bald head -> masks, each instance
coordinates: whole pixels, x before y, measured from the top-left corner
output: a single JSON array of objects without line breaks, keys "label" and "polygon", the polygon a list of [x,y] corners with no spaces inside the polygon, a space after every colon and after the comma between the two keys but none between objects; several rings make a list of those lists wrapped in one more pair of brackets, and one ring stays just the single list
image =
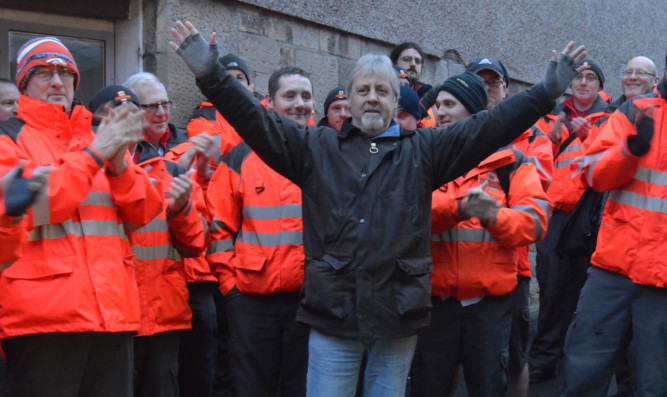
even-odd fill
[{"label": "bald head", "polygon": [[657,69],[655,63],[650,59],[644,56],[638,56],[633,58],[627,63],[622,79],[622,89],[625,96],[626,100],[639,95],[650,93],[660,80],[657,74]]}]

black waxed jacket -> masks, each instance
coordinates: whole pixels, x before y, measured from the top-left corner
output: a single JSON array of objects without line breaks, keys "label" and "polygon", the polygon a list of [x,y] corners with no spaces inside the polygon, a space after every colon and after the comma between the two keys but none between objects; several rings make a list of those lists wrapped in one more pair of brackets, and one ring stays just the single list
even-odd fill
[{"label": "black waxed jacket", "polygon": [[413,335],[429,322],[432,262],[430,256],[431,195],[434,190],[468,171],[499,148],[508,144],[553,107],[541,85],[504,101],[489,111],[481,112],[446,129],[400,130],[400,136],[372,139],[346,120],[340,133],[328,127],[302,126],[265,109],[237,82],[216,65],[212,72],[197,83],[203,93],[263,161],[302,189],[303,237],[306,260],[305,273],[297,319],[326,334],[349,338],[372,339],[405,337]]}]

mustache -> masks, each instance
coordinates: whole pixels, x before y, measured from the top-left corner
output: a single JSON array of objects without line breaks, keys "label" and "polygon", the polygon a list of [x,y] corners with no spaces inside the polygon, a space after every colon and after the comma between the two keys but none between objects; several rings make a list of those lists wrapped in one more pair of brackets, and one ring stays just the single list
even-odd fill
[{"label": "mustache", "polygon": [[365,105],[362,110],[363,112],[370,111],[376,111],[382,113],[382,108],[378,105]]}]

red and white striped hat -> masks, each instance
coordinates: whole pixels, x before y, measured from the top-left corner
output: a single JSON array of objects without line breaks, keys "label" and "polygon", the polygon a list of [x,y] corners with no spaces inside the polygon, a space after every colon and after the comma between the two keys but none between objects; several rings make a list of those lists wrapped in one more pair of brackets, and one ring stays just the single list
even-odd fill
[{"label": "red and white striped hat", "polygon": [[17,56],[17,69],[16,80],[19,91],[23,91],[31,75],[37,68],[47,66],[55,66],[72,69],[75,73],[74,89],[77,89],[79,81],[79,72],[77,66],[71,53],[60,40],[55,37],[40,37],[29,40],[19,50]]}]

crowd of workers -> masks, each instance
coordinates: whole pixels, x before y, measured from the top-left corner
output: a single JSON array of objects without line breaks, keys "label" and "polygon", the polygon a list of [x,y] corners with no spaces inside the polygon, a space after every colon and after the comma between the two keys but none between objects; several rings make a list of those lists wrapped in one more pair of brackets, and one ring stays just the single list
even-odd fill
[{"label": "crowd of workers", "polygon": [[[667,173],[661,136],[667,125],[666,87],[653,61],[640,55],[628,61],[622,76],[623,96],[614,101],[604,92],[604,69],[572,42],[551,58],[543,82],[507,99],[508,72],[500,60],[482,57],[468,63],[466,71],[434,86],[420,81],[424,54],[417,43],[401,43],[388,55],[363,55],[344,86],[332,88],[324,103],[322,120],[315,124],[313,89],[309,74],[298,67],[284,67],[271,74],[266,97],[257,94],[246,62],[233,54],[218,56],[214,33],[210,39],[180,20],[173,29],[171,47],[187,64],[207,101],[198,105],[184,133],[169,122],[171,101],[163,84],[152,73],[136,73],[122,85],[102,88],[86,107],[73,98],[82,77],[70,52],[56,37],[39,37],[26,42],[18,52],[16,82],[0,81],[0,241],[0,336],[8,370],[7,390],[15,396],[448,396],[464,381],[470,396],[527,396],[529,384],[564,374],[567,396],[606,396],[614,373],[620,391],[642,395],[667,395],[667,305],[664,225]],[[529,245],[537,243],[537,275],[541,297],[537,331],[529,351]],[[572,96],[555,105],[569,86]]]}]

